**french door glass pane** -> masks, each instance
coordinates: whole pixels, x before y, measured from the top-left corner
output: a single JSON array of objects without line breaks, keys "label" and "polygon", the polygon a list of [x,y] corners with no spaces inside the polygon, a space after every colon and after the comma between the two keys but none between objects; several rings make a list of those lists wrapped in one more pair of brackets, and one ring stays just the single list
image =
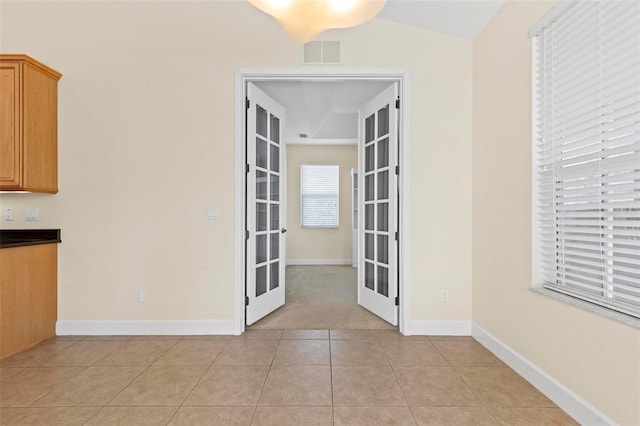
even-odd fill
[{"label": "french door glass pane", "polygon": [[275,262],[270,265],[270,290],[272,290],[278,287],[279,287],[279,262]]},{"label": "french door glass pane", "polygon": [[368,289],[374,290],[375,288],[375,267],[372,263],[365,262],[365,287],[370,288]]},{"label": "french door glass pane", "polygon": [[277,232],[276,233],[272,233],[270,237],[271,241],[270,254],[270,260],[273,260],[279,258],[279,240],[280,234],[281,233]]},{"label": "french door glass pane", "polygon": [[261,168],[268,169],[268,157],[267,159],[268,142],[260,138],[256,138],[256,166]]},{"label": "french door glass pane", "polygon": [[375,199],[375,174],[370,174],[372,175],[365,176],[365,199],[366,201],[370,201]]},{"label": "french door glass pane", "polygon": [[377,258],[378,262],[385,263],[383,264],[388,264],[388,236],[386,235],[378,235],[378,245],[377,249],[378,253]]},{"label": "french door glass pane", "polygon": [[385,167],[389,165],[389,142],[388,138],[385,139],[378,142],[378,168]]},{"label": "french door glass pane", "polygon": [[386,267],[378,266],[378,285],[377,292],[383,296],[388,297],[388,270]]},{"label": "french door glass pane", "polygon": [[389,183],[388,180],[388,171],[378,172],[378,200],[387,200],[388,198]]},{"label": "french door glass pane", "polygon": [[280,140],[280,131],[279,122],[280,122],[279,118],[273,115],[270,115],[271,119],[271,135],[270,139],[277,144],[279,144]]},{"label": "french door glass pane", "polygon": [[258,235],[256,238],[256,263],[258,264],[266,262],[267,258],[267,235]]},{"label": "french door glass pane", "polygon": [[381,137],[385,135],[389,132],[389,105],[388,105],[378,111],[378,137]]},{"label": "french door glass pane", "polygon": [[270,220],[271,218],[271,223],[270,230],[279,230],[279,206],[278,204],[274,204],[272,203],[270,207],[271,209],[271,215]]},{"label": "french door glass pane", "polygon": [[267,203],[256,203],[256,231],[260,232],[261,231],[267,231]]},{"label": "french door glass pane", "polygon": [[376,116],[372,115],[365,119],[365,142],[369,142],[375,138],[375,117]]},{"label": "french door glass pane", "polygon": [[374,235],[372,234],[367,233],[366,235],[365,233],[365,258],[367,259],[374,260],[374,246],[375,242]]},{"label": "french door glass pane", "polygon": [[373,170],[375,166],[375,144],[371,144],[365,148],[365,171],[368,172]]},{"label": "french door glass pane", "polygon": [[256,173],[256,199],[266,200],[268,195],[267,182],[267,177],[268,177],[267,173],[258,170]]},{"label": "french door glass pane", "polygon": [[270,199],[273,201],[279,201],[279,176],[277,175],[272,174],[270,175],[271,185],[271,195]]},{"label": "french door glass pane", "polygon": [[256,133],[266,138],[268,137],[267,130],[267,119],[268,121],[267,111],[259,105],[257,105],[256,112]]},{"label": "french door glass pane", "polygon": [[280,170],[279,165],[279,150],[280,148],[276,145],[271,144],[270,146],[271,152],[270,151],[271,159],[270,170],[275,172],[279,172]]},{"label": "french door glass pane", "polygon": [[256,297],[257,297],[267,292],[267,265],[264,265],[256,268]]},{"label": "french door glass pane", "polygon": [[368,230],[374,230],[374,221],[375,205],[371,204],[367,204],[369,205],[365,205],[365,229]]},{"label": "french door glass pane", "polygon": [[388,210],[389,206],[388,203],[378,203],[378,210],[377,231],[388,231]]}]

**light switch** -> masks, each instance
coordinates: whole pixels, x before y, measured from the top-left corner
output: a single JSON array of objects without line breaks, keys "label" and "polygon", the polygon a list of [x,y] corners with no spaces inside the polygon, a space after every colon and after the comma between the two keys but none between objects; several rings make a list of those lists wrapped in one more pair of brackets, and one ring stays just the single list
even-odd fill
[{"label": "light switch", "polygon": [[218,216],[218,210],[215,208],[207,208],[206,211],[206,216],[207,220],[216,220]]},{"label": "light switch", "polygon": [[39,212],[38,208],[27,208],[26,211],[26,220],[29,221],[38,221],[39,219]]},{"label": "light switch", "polygon": [[9,221],[13,221],[14,219],[14,212],[13,208],[9,207],[3,209],[3,214],[4,220]]}]

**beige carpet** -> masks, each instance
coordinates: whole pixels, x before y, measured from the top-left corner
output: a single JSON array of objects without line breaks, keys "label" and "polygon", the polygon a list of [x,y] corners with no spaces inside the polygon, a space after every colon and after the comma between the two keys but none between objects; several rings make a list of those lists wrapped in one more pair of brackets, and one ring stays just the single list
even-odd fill
[{"label": "beige carpet", "polygon": [[286,271],[286,300],[285,305],[251,326],[252,329],[395,329],[390,324],[371,313],[367,310],[357,305],[357,270],[349,266],[287,266]]}]

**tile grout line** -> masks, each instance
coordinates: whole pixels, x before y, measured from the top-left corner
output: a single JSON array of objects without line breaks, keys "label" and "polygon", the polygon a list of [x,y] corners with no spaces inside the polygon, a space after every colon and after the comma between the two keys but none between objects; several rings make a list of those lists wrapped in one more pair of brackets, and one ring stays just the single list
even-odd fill
[{"label": "tile grout line", "polygon": [[[158,355],[147,365],[136,365],[143,370],[124,385],[122,389],[104,404],[87,406],[77,405],[62,405],[46,407],[35,407],[36,403],[91,368],[98,367],[98,363],[113,354],[118,353],[115,349],[99,358],[87,366],[54,366],[48,368],[81,368],[79,372],[39,397],[28,406],[20,407],[13,407],[19,409],[8,418],[12,418],[30,408],[80,408],[84,407],[97,409],[83,424],[87,424],[116,398],[137,379],[155,365],[156,362],[177,346],[181,342],[186,340],[183,335],[166,348],[162,353]],[[472,395],[479,401],[479,408],[483,409],[490,419],[498,424],[504,424],[489,409],[494,408],[514,409],[527,408],[535,409],[552,408],[559,409],[556,405],[545,407],[524,405],[512,406],[489,406],[481,399],[476,391],[471,387],[471,383],[465,379],[458,369],[473,368],[499,368],[513,371],[509,366],[469,365],[476,363],[472,360],[463,362],[456,366],[445,355],[443,351],[446,347],[441,350],[437,344],[441,340],[433,340],[425,336],[425,339],[415,340],[419,342],[428,341],[439,355],[444,359],[446,367],[454,371],[459,380],[470,390]],[[372,330],[375,340],[381,347],[393,374],[405,403],[411,413],[414,423],[416,419],[413,408],[408,403],[404,390],[400,384],[397,369],[402,368],[402,365],[394,366],[386,349],[393,347],[396,341],[383,339],[380,334],[380,330]],[[251,424],[256,420],[257,409],[264,394],[268,379],[273,367],[278,366],[275,362],[278,352],[283,342],[296,340],[283,339],[284,333],[281,329],[278,339],[247,339],[251,340],[276,340],[277,344],[273,353],[255,405],[251,417]],[[185,405],[186,400],[192,395],[195,389],[202,381],[204,377],[211,369],[232,340],[232,339],[224,339],[218,354],[208,364],[200,364],[200,366],[206,367],[187,394],[168,419],[167,424],[174,420],[176,415]],[[331,330],[327,330],[329,336],[328,341],[330,377],[331,405],[332,425],[336,423],[334,383],[333,371],[332,346],[333,342],[356,341],[363,339],[331,339]],[[85,337],[64,348],[48,354],[45,360],[57,352],[72,347],[80,341],[88,341]],[[23,370],[45,368],[40,366],[31,367],[6,367]],[[290,364],[295,366],[314,365],[301,362]],[[161,404],[155,407],[175,407],[175,405]],[[134,340],[124,341],[123,349]],[[104,366],[107,367],[134,367],[130,365],[122,365],[120,366]],[[168,365],[165,367],[173,367],[191,364],[177,364],[175,365]],[[321,341],[325,339],[301,339],[312,341],[316,340]],[[146,341],[142,339],[137,341]]]},{"label": "tile grout line", "polygon": [[[47,408],[45,407],[38,407],[34,406],[37,402],[41,400],[62,386],[86,371],[94,364],[105,357],[111,353],[110,352],[102,357],[95,361],[94,363],[87,366],[52,366],[48,367],[36,366],[30,368],[78,368],[85,367],[83,369],[63,382],[59,384],[49,391],[43,394],[35,400],[28,406],[23,408],[23,410],[27,408]],[[74,343],[55,351],[51,355],[66,349],[72,347],[78,343],[84,341],[89,336],[84,336],[82,339],[74,340]]]},{"label": "tile grout line", "polygon": [[410,414],[416,426],[418,424],[413,411],[407,399],[404,391],[401,385],[398,377],[392,362],[391,361],[380,336],[376,332],[376,336],[378,339],[382,348],[390,368],[393,374],[399,389],[406,404]]},{"label": "tile grout line", "polygon": [[[0,368],[43,368],[42,366],[38,365],[17,366],[13,367],[8,367],[2,366],[6,361],[20,354],[24,354],[36,349],[39,346],[45,343],[49,340],[54,339],[56,336],[53,337],[32,346],[9,356],[1,360],[0,361]],[[46,355],[45,359],[56,353],[71,347],[79,342],[85,340],[86,336],[81,339],[77,339],[59,340],[62,341],[71,341],[74,342],[62,348],[53,350],[52,352]]]},{"label": "tile grout line", "polygon": [[[156,361],[170,350],[177,345],[177,343],[183,338],[182,338],[175,340],[177,341],[158,357],[152,361],[149,365],[143,366],[144,367],[139,374],[134,377],[124,385],[120,391],[119,391],[82,424],[85,425],[100,412],[104,408],[108,407],[111,402],[115,399],[129,386],[151,368]],[[92,366],[103,359],[115,352],[115,350],[107,354],[92,364]],[[125,342],[124,346],[126,346],[131,342],[135,341],[135,337],[130,340],[124,341]],[[125,367],[122,365],[120,366],[111,366],[114,367]],[[141,339],[140,341],[145,341],[145,339]],[[127,365],[132,367],[132,365]]]},{"label": "tile grout line", "polygon": [[[222,353],[232,339],[230,338],[226,340],[226,341],[220,351],[203,372],[200,378],[196,382],[181,403],[177,407],[175,411],[167,421],[166,425],[170,424],[176,415],[184,406],[185,401],[189,398],[195,389],[200,383],[204,377],[214,364],[215,362]],[[213,341],[217,339],[212,339]]]},{"label": "tile grout line", "polygon": [[[53,366],[49,367],[35,366],[30,368],[80,368],[84,367],[85,368],[42,395],[35,400],[27,407],[23,407],[21,411],[23,411],[27,408],[40,408],[77,407],[79,406],[63,406],[41,407],[35,406],[35,404],[76,377],[85,372],[95,364],[115,351],[115,349],[99,358],[87,366]],[[78,342],[85,341],[88,336],[84,336],[82,339],[74,340],[75,342],[59,350],[52,352],[52,355],[65,349],[70,348],[78,343]],[[96,406],[90,406],[93,407],[98,407],[98,409],[84,424],[87,422],[100,411],[102,407]]]},{"label": "tile grout line", "polygon": [[472,393],[476,399],[480,402],[481,406],[490,417],[491,419],[495,421],[498,426],[502,424],[491,412],[489,408],[479,396],[476,392],[472,387],[470,383],[467,382],[464,378],[458,371],[455,366],[451,364],[448,358],[443,354],[435,343],[430,339],[429,339],[431,343],[437,351],[443,358],[458,377],[467,387]]},{"label": "tile grout line", "polygon": [[332,348],[331,329],[327,329],[328,339],[329,357],[330,379],[331,401],[331,424],[335,426],[336,419],[335,406],[335,400],[333,371]]},{"label": "tile grout line", "polygon": [[[267,382],[272,368],[275,357],[280,346],[281,338],[283,333],[281,330],[280,336],[278,343],[274,352],[268,365],[267,373],[264,380],[253,411],[249,425],[253,424],[258,407]],[[266,340],[271,340],[270,338]]]}]

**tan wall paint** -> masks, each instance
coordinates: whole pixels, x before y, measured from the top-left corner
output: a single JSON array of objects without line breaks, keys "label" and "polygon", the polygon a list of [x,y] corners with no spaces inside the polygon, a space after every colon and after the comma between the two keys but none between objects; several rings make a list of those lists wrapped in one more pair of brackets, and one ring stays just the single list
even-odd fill
[{"label": "tan wall paint", "polygon": [[555,2],[508,1],[474,44],[473,160],[473,320],[492,334],[617,422],[626,425],[640,425],[640,330],[530,291],[531,255],[531,205],[530,201],[531,171],[531,45],[527,34],[529,29]]},{"label": "tan wall paint", "polygon": [[[287,261],[297,259],[329,259],[338,260],[351,259],[351,240],[352,236],[351,227],[351,168],[357,168],[358,162],[357,157],[358,153],[357,146],[317,146],[287,145]],[[339,228],[327,229],[300,228],[300,168],[301,164],[316,164],[339,165],[339,189],[340,193],[339,206]]]},{"label": "tan wall paint", "polygon": [[[14,194],[0,196],[0,202],[22,215],[25,207],[39,207],[42,220],[36,223],[2,221],[2,227],[61,227],[63,243],[59,246],[59,320],[146,320],[233,319],[234,278],[234,71],[241,67],[300,67],[301,50],[274,21],[245,2],[225,1],[199,2],[43,2],[3,1],[0,31],[3,52],[25,52],[65,74],[60,82],[59,141],[60,191],[57,195]],[[472,43],[377,19],[355,29],[330,31],[323,38],[342,41],[343,67],[402,68],[411,73],[411,122],[412,144],[410,318],[416,320],[471,320],[471,149]],[[219,208],[219,220],[205,221],[205,207]],[[135,287],[145,290],[145,302],[134,303]],[[439,303],[440,289],[449,289],[450,303]]]}]

